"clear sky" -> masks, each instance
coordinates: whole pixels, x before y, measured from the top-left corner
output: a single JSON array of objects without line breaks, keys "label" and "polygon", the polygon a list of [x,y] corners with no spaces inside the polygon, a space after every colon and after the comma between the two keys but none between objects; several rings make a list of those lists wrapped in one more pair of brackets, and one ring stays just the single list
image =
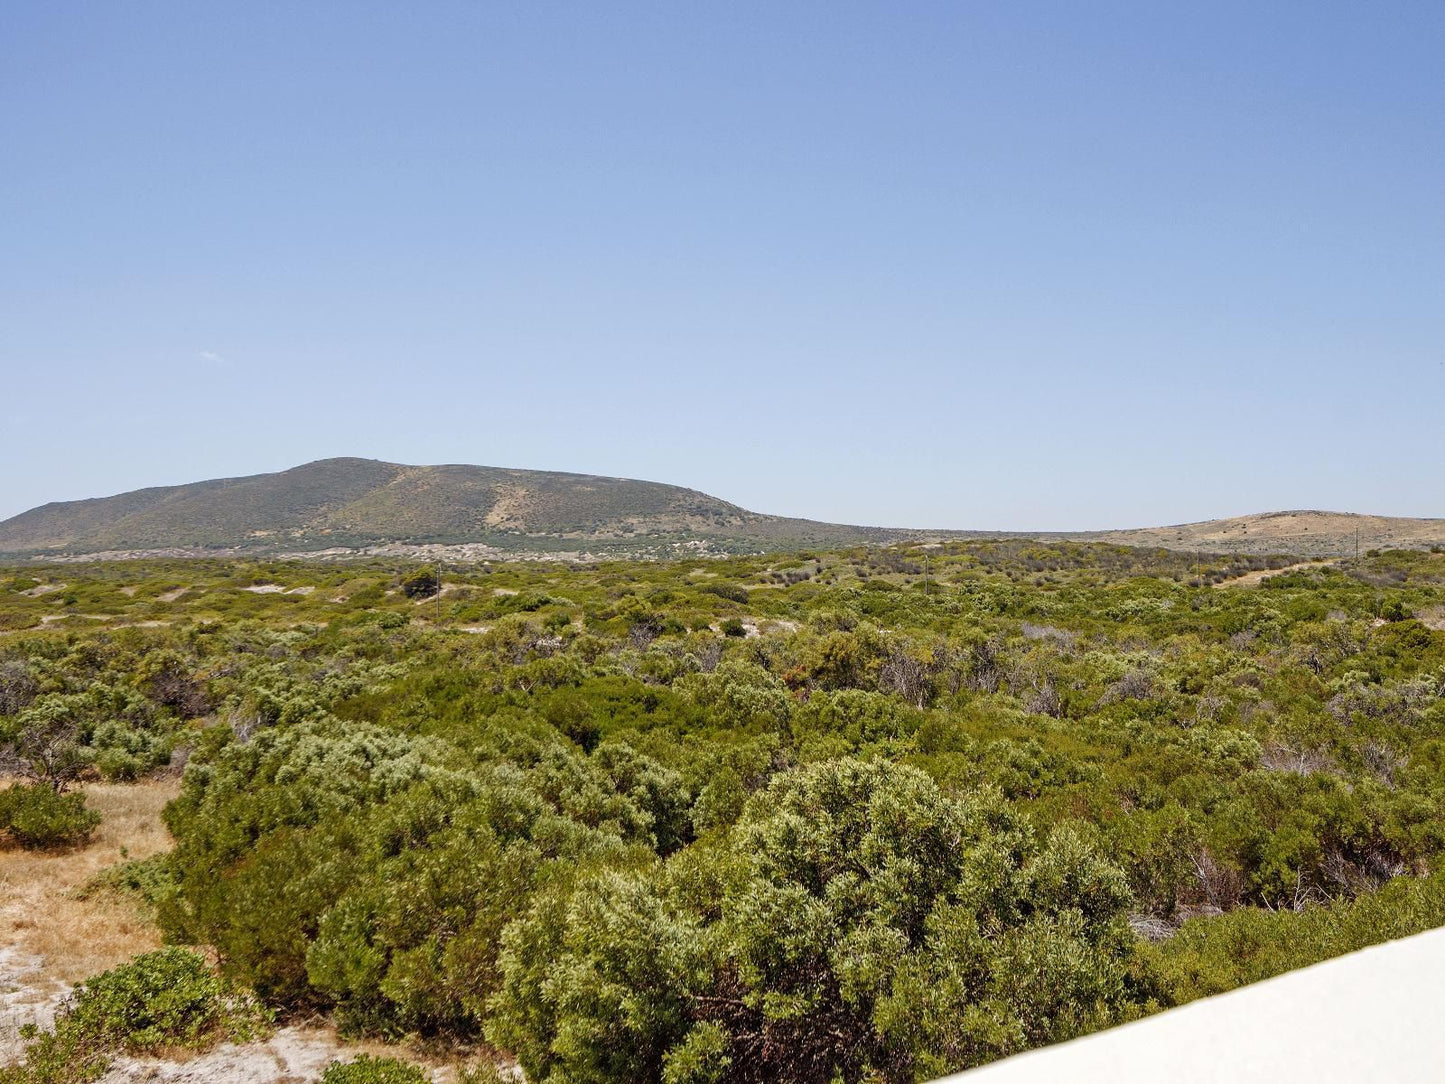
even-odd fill
[{"label": "clear sky", "polygon": [[48,501],[279,468],[334,455],[572,470],[682,483],[761,511],[851,522],[966,528],[1118,528],[1296,507],[1445,517],[1445,3],[966,3],[80,3],[10,0],[0,14],[0,517]]}]

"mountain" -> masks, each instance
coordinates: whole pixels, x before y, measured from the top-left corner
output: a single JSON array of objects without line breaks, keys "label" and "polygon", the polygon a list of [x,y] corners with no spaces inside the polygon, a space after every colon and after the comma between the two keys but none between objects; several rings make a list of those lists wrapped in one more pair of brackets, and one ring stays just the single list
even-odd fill
[{"label": "mountain", "polygon": [[317,461],[282,472],[138,490],[116,496],[43,505],[0,523],[0,554],[232,550],[271,552],[394,544],[481,544],[507,551],[597,549],[629,553],[653,545],[702,539],[724,550],[834,544],[888,537],[895,533],[756,514],[698,491],[652,482],[577,474],[462,465],[412,466],[354,458]]},{"label": "mountain", "polygon": [[413,466],[355,458],[335,458],[274,473],[139,490],[110,497],[46,504],[0,523],[0,555],[29,556],[163,552],[178,555],[224,552],[273,553],[464,546],[458,556],[663,555],[688,547],[716,552],[741,552],[889,542],[923,538],[1031,537],[1222,552],[1343,556],[1353,552],[1357,530],[1361,549],[1445,545],[1445,520],[1395,518],[1312,511],[1279,512],[1167,527],[1095,532],[922,531],[842,525],[759,514],[695,490],[646,481],[565,473],[461,465]]}]

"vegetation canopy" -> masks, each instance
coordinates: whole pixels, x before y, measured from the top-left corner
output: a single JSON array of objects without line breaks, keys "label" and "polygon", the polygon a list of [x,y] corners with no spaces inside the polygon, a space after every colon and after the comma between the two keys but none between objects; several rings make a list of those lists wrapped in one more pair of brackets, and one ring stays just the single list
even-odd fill
[{"label": "vegetation canopy", "polygon": [[[0,581],[0,743],[13,784],[0,792],[4,846],[69,847],[97,825],[82,788],[183,772],[165,818],[175,850],[113,874],[148,900],[170,941],[213,951],[219,973],[179,946],[91,982],[7,1080],[85,1080],[120,1051],[191,1045],[262,1026],[260,1011],[328,1014],[349,1034],[508,1051],[537,1084],[915,1082],[1103,1027],[1445,921],[1445,553],[1390,551],[1324,563],[1188,554],[1066,541],[974,540],[683,561],[467,565],[161,560],[24,566]],[[329,1069],[327,1080],[412,1080],[409,1066],[364,1058]]]}]

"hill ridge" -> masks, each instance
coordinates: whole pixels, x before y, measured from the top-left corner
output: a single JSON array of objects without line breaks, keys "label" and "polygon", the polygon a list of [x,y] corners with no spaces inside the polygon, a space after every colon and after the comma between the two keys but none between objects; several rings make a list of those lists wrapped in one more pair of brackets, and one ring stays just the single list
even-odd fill
[{"label": "hill ridge", "polygon": [[481,554],[585,553],[613,556],[686,552],[753,552],[929,539],[1005,537],[1085,541],[1217,552],[1290,553],[1308,556],[1345,556],[1353,551],[1357,531],[1362,549],[1445,546],[1445,520],[1297,509],[1126,530],[1024,532],[889,528],[839,524],[763,514],[685,486],[614,476],[463,464],[415,465],[344,456],[318,460],[281,471],[143,488],[109,496],[42,504],[0,523],[0,555],[34,557],[133,552],[201,555],[220,552],[289,553],[395,547],[469,547]]}]

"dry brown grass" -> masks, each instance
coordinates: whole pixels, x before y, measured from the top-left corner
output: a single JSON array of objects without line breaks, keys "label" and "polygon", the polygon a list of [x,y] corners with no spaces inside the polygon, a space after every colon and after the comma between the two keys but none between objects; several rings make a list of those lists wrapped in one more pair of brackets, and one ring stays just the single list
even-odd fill
[{"label": "dry brown grass", "polygon": [[161,808],[178,793],[178,781],[169,779],[129,785],[95,784],[84,787],[88,802],[103,818],[91,841],[82,848],[54,853],[32,852],[16,848],[0,850],[0,942],[40,958],[42,978],[70,984],[160,945],[159,932],[134,904],[101,893],[81,901],[74,892],[104,869],[124,860],[143,858],[171,847],[171,839],[160,819]]},{"label": "dry brown grass", "polygon": [[1340,558],[1354,554],[1357,530],[1361,552],[1376,548],[1404,548],[1427,549],[1433,544],[1445,543],[1445,519],[1400,518],[1315,511],[1295,511],[1259,514],[1173,526],[1075,535],[1103,542],[1210,552],[1266,553],[1292,553],[1307,556]]}]

